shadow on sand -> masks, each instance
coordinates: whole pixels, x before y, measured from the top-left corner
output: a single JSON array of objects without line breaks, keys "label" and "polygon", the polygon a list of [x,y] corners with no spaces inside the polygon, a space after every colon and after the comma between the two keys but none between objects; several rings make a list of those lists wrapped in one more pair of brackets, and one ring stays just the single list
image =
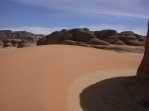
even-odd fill
[{"label": "shadow on sand", "polygon": [[149,111],[149,109],[143,107],[137,104],[134,99],[133,100],[124,86],[124,81],[126,81],[131,77],[117,77],[115,78],[107,79],[99,82],[90,86],[89,86],[82,91],[80,95],[80,104],[84,111]]}]

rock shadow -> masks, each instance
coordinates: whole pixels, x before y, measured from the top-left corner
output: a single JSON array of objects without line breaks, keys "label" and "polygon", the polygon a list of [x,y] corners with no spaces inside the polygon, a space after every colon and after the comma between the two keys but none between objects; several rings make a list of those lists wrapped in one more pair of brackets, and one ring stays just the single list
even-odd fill
[{"label": "rock shadow", "polygon": [[112,78],[104,80],[89,86],[83,90],[80,94],[80,104],[84,111],[149,111],[149,109],[143,107],[137,104],[133,98],[132,99],[124,83],[130,79],[134,77],[115,77],[117,78]]}]

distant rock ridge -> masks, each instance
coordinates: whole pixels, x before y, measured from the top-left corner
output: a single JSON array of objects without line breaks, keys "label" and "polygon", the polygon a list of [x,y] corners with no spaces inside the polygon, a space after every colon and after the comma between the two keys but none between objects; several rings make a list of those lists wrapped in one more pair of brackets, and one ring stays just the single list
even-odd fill
[{"label": "distant rock ridge", "polygon": [[[76,28],[74,29],[68,30],[64,29],[60,31],[56,31],[46,36],[46,38],[42,38],[41,40],[37,41],[37,45],[41,45],[56,44],[66,44],[68,43],[70,46],[70,42],[68,42],[64,42],[69,40],[77,42],[77,43],[80,42],[84,44],[102,45],[108,45],[112,44],[119,45],[125,45],[140,46],[144,46],[145,41],[145,37],[141,35],[135,34],[134,32],[130,31],[126,31],[119,33],[115,30],[110,29],[106,30],[96,31],[91,31],[87,28]],[[73,43],[74,45],[74,42]]]},{"label": "distant rock ridge", "polygon": [[9,39],[9,40],[12,39],[10,40],[14,39],[27,40],[25,41],[35,42],[39,39],[46,36],[42,35],[43,34],[34,34],[30,32],[22,31],[18,31],[4,30],[0,30],[0,41],[5,41]]},{"label": "distant rock ridge", "polygon": [[[51,34],[44,36],[46,35],[39,34],[37,35],[30,32],[22,31],[1,30],[0,31],[0,41],[2,42],[4,42],[0,44],[4,46],[2,47],[9,47],[13,46],[17,47],[20,41],[22,44],[22,40],[25,43],[34,43],[38,45],[60,44],[77,45],[89,47],[95,47],[92,45],[97,45],[95,46],[99,48],[102,46],[96,46],[99,45],[119,45],[120,48],[120,45],[142,46],[144,46],[145,42],[145,37],[141,35],[135,33],[131,31],[124,31],[120,33],[119,34],[116,30],[110,29],[98,31],[90,31],[90,29],[86,28],[77,28],[73,29],[69,29],[71,30],[63,29],[60,31],[56,31],[51,33]],[[22,46],[26,46],[28,45],[24,45]],[[108,49],[112,49],[110,48],[108,47]]]},{"label": "distant rock ridge", "polygon": [[[36,42],[40,39],[45,37],[45,35],[39,34],[34,34],[30,32],[22,31],[18,31],[4,30],[0,30],[0,45],[4,47],[18,47],[18,44],[20,48],[20,41],[22,44],[25,43],[23,44],[27,43],[25,44],[29,43],[32,43],[36,44]],[[27,46],[29,46],[31,45],[22,45],[22,47],[25,46],[23,47]]]}]

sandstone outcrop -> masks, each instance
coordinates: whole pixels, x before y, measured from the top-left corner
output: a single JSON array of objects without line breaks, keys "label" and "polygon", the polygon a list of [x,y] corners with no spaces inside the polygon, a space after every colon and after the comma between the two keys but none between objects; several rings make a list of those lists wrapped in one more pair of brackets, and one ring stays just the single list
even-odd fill
[{"label": "sandstone outcrop", "polygon": [[39,45],[46,45],[46,38],[45,37],[40,39],[39,39],[36,44]]},{"label": "sandstone outcrop", "polygon": [[145,50],[143,59],[137,71],[137,76],[140,78],[146,78],[144,79],[148,78],[149,80],[149,22],[148,24],[148,30],[146,38],[145,46]]},{"label": "sandstone outcrop", "polygon": [[91,38],[88,43],[88,44],[101,45],[109,45],[111,44],[107,42],[99,39],[97,38]]},{"label": "sandstone outcrop", "polygon": [[30,32],[22,31],[18,31],[4,30],[0,30],[0,41],[4,41],[10,39],[16,39],[27,40],[29,42],[35,42],[39,40],[41,38],[46,37],[44,35],[40,34],[34,34]]},{"label": "sandstone outcrop", "polygon": [[65,29],[61,31],[56,31],[46,36],[46,44],[61,44],[63,41],[68,40],[73,40],[73,35],[66,30]]},{"label": "sandstone outcrop", "polygon": [[[142,36],[134,33],[135,32],[130,31],[126,31],[119,33],[115,30],[110,29],[106,30],[98,31],[91,31],[87,28],[75,28],[70,30],[64,29],[60,31],[56,31],[46,36],[46,38],[42,38],[37,41],[37,45],[57,44],[67,44],[67,43],[71,45],[77,45],[79,44],[75,44],[74,41],[79,42],[86,44],[103,45],[108,45],[112,44],[117,45],[125,45],[140,46],[144,46],[145,41],[145,37]],[[69,40],[71,41],[66,41]]]},{"label": "sandstone outcrop", "polygon": [[139,46],[143,46],[144,45],[144,41],[139,41],[135,35],[134,32],[130,31],[125,31],[118,34],[119,39],[125,43],[127,45]]},{"label": "sandstone outcrop", "polygon": [[144,107],[149,108],[149,22],[148,24],[148,30],[146,38],[145,47],[144,57],[143,58],[139,67],[137,71],[137,75],[136,77],[132,77],[127,80],[129,81],[126,81],[126,85],[127,83],[126,87],[128,90],[129,94],[136,102],[137,103]]},{"label": "sandstone outcrop", "polygon": [[115,30],[107,29],[109,30],[96,31],[93,33],[95,34],[97,38],[102,40],[107,38],[109,36],[117,35],[117,31]]},{"label": "sandstone outcrop", "polygon": [[90,39],[95,38],[97,37],[91,32],[86,29],[85,30],[80,28],[77,29],[73,29],[69,31],[73,36],[75,41],[82,42],[89,42]]}]

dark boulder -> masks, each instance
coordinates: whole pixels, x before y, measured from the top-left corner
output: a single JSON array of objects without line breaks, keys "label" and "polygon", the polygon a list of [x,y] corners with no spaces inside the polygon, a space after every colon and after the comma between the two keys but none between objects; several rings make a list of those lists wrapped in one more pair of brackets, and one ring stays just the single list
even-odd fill
[{"label": "dark boulder", "polygon": [[137,37],[137,40],[144,42],[145,42],[145,37],[137,34],[133,34]]},{"label": "dark boulder", "polygon": [[73,36],[75,41],[82,42],[90,42],[88,41],[92,38],[96,38],[96,37],[93,33],[80,28],[76,28],[78,29],[73,29],[69,31]]},{"label": "dark boulder", "polygon": [[97,38],[91,38],[88,43],[88,44],[101,45],[109,45],[111,44],[107,42],[99,39]]},{"label": "dark boulder", "polygon": [[103,40],[107,42],[108,42],[112,44],[119,45],[125,45],[125,43],[118,38],[120,38],[119,35],[115,35],[111,36],[105,37],[107,38]]},{"label": "dark boulder", "polygon": [[128,40],[137,40],[137,37],[133,35],[119,35],[119,39],[123,41]]},{"label": "dark boulder", "polygon": [[54,32],[51,34],[46,36],[46,44],[60,44],[63,42],[61,41],[69,40],[73,40],[73,35],[70,33],[65,29],[61,30],[63,31],[58,31]]},{"label": "dark boulder", "polygon": [[124,43],[128,45],[137,46],[143,46],[144,44],[145,43],[137,40],[131,40],[127,39],[123,41],[125,42]]},{"label": "dark boulder", "polygon": [[46,37],[40,39],[35,43],[38,45],[46,45]]},{"label": "dark boulder", "polygon": [[64,32],[63,30],[61,36],[61,41],[68,40],[73,40],[73,35],[67,31]]},{"label": "dark boulder", "polygon": [[60,31],[57,31],[53,32],[53,33],[46,36],[46,44],[60,44],[61,42],[61,37],[62,33]]},{"label": "dark boulder", "polygon": [[117,31],[115,30],[107,29],[109,30],[96,31],[93,33],[95,34],[97,38],[102,40],[107,38],[109,36],[117,35]]},{"label": "dark boulder", "polygon": [[118,34],[120,40],[124,42],[126,45],[139,46],[143,46],[144,44],[144,42],[143,41],[139,41],[137,37],[138,36],[135,36],[134,32],[130,31],[125,31]]}]

